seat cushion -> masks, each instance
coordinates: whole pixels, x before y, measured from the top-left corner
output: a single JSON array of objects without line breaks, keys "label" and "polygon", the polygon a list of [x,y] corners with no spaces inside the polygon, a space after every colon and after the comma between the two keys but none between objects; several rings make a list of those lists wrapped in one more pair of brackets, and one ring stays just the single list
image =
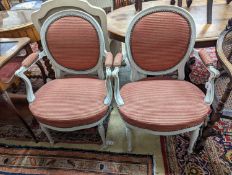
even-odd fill
[{"label": "seat cushion", "polygon": [[125,104],[119,108],[119,110],[123,118],[128,124],[133,125],[140,128],[163,132],[175,131],[195,126],[201,124],[210,111],[210,107],[204,103],[204,98],[205,96],[203,92],[191,83],[185,81],[173,80],[152,80],[150,81],[141,81],[129,83],[122,87],[121,91],[121,95],[123,99]]},{"label": "seat cushion", "polygon": [[40,88],[35,94],[36,98],[34,102],[29,105],[30,109],[33,114],[37,119],[41,123],[56,127],[64,128],[68,128],[95,123],[96,122],[103,118],[109,108],[104,104],[104,99],[106,95],[106,91],[105,84],[104,80],[102,80],[91,78],[67,78],[65,79],[57,79],[49,82]]}]

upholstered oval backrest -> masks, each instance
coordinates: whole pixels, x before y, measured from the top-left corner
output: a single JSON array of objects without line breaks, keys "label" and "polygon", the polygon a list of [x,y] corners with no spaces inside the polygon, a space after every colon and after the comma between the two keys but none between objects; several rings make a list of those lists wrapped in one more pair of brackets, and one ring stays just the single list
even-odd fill
[{"label": "upholstered oval backrest", "polygon": [[135,64],[141,69],[145,71],[150,71],[154,72],[165,71],[170,69],[177,65],[185,56],[187,51],[188,51],[191,38],[191,27],[187,18],[176,12],[169,10],[162,10],[153,12],[147,14],[138,19],[134,25],[131,30],[130,41],[130,49],[132,58]]},{"label": "upholstered oval backrest", "polygon": [[64,16],[57,19],[50,23],[47,29],[45,36],[46,44],[51,55],[55,62],[59,65],[63,67],[77,71],[81,71],[88,70],[93,68],[97,65],[100,55],[100,44],[98,32],[97,33],[96,29],[90,21],[80,16],[75,16],[69,15],[71,16]]}]

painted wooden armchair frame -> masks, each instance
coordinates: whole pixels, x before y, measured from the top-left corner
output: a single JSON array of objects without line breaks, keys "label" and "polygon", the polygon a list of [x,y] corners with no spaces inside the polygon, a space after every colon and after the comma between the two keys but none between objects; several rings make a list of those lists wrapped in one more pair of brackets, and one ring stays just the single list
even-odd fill
[{"label": "painted wooden armchair frame", "polygon": [[[157,6],[141,11],[134,17],[129,26],[126,34],[125,45],[126,53],[118,54],[115,59],[113,66],[115,67],[111,75],[114,77],[115,86],[114,87],[114,94],[115,100],[119,108],[124,105],[124,101],[120,94],[119,79],[118,73],[119,73],[122,57],[128,58],[131,68],[131,81],[134,82],[145,78],[149,75],[156,76],[169,74],[170,73],[176,71],[178,72],[178,80],[184,80],[185,76],[184,68],[187,61],[190,55],[193,50],[194,45],[196,36],[196,29],[194,21],[191,15],[185,10],[181,8],[172,6]],[[135,63],[132,53],[131,48],[131,39],[133,31],[134,26],[145,16],[157,12],[169,12],[178,14],[185,18],[188,22],[191,30],[191,34],[187,50],[184,56],[178,64],[171,68],[167,70],[161,71],[150,71],[144,70]],[[166,136],[171,135],[175,135],[187,132],[191,132],[191,138],[189,147],[187,152],[191,153],[193,149],[195,143],[198,137],[200,128],[202,126],[203,122],[193,127],[187,127],[184,129],[179,130],[170,132],[162,132],[136,127],[138,126],[133,126],[124,120],[126,126],[126,130],[128,142],[128,151],[132,151],[131,138],[131,129],[135,129],[137,130],[146,132],[157,135],[162,135]],[[213,87],[214,79],[218,74],[217,70],[211,66],[209,66],[208,69],[211,74],[211,76],[207,84],[207,94],[205,98],[205,102],[207,105],[211,105],[214,96],[213,91]]]},{"label": "painted wooden armchair frame", "polygon": [[[98,126],[98,130],[102,139],[104,147],[106,146],[105,133],[103,125],[103,122],[109,114],[111,109],[112,92],[111,81],[110,79],[111,75],[111,67],[113,59],[112,54],[108,53],[106,49],[105,37],[101,27],[94,17],[85,12],[81,10],[73,9],[65,10],[56,12],[51,15],[45,20],[41,26],[37,23],[38,30],[40,28],[40,33],[42,45],[44,50],[38,54],[33,58],[32,58],[27,62],[33,63],[28,66],[24,66],[19,69],[16,73],[16,75],[23,79],[26,85],[28,102],[32,104],[36,99],[32,89],[32,86],[28,78],[24,74],[32,64],[41,59],[42,57],[47,56],[50,61],[54,67],[57,79],[62,78],[64,74],[61,74],[61,72],[65,72],[69,74],[76,75],[93,75],[91,74],[97,75],[100,80],[105,80],[106,88],[106,96],[103,103],[109,108],[106,113],[101,119],[96,122],[90,124],[84,125],[80,125],[76,127],[66,128],[68,127],[56,127],[43,123],[39,121],[41,128],[49,139],[50,143],[54,143],[52,138],[47,129],[48,128],[53,130],[62,131],[66,132],[71,131],[79,130],[96,126]],[[67,17],[77,17],[85,20],[89,22],[97,32],[97,36],[99,40],[99,58],[97,64],[93,68],[86,70],[82,70],[80,71],[68,68],[58,63],[56,59],[53,56],[50,49],[49,49],[46,37],[46,33],[48,32],[49,26],[60,19]],[[81,1],[75,1],[89,8],[86,9],[94,8],[91,10],[95,11],[95,7],[92,7],[89,3]],[[105,64],[106,68],[106,78],[104,72],[104,58],[106,58]],[[72,0],[68,1],[63,1],[70,5],[70,4],[66,2],[74,2]],[[53,4],[53,1],[52,1],[47,2]],[[43,8],[43,14],[46,14]],[[34,13],[34,17],[38,17],[40,15],[36,16]],[[94,12],[97,13],[97,11]],[[35,13],[38,14],[38,12]]]},{"label": "painted wooden armchair frame", "polygon": [[[220,81],[221,78],[221,83],[218,85],[220,89],[221,93],[216,91],[214,103],[213,102],[214,111],[207,124],[203,129],[202,133],[202,137],[198,140],[196,147],[196,151],[200,151],[204,148],[207,138],[213,136],[214,136],[222,133],[218,133],[214,128],[214,126],[221,118],[225,117],[231,119],[232,114],[230,106],[231,102],[232,80],[232,66],[231,62],[232,50],[232,19],[230,19],[226,28],[220,35],[218,41],[217,39],[216,52],[217,56],[223,68],[223,72],[222,70],[220,77],[215,81]],[[202,50],[201,57],[206,61],[208,65],[212,65],[213,63],[208,54],[203,51]]]}]

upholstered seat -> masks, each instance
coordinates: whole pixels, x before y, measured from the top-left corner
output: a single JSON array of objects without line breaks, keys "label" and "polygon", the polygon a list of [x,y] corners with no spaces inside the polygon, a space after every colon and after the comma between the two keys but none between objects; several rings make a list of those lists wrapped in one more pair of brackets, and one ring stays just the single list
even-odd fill
[{"label": "upholstered seat", "polygon": [[155,131],[165,132],[176,131],[196,126],[201,124],[210,111],[210,106],[204,103],[204,93],[194,85],[190,83],[185,81],[175,80],[153,80],[149,81],[140,81],[127,84],[121,88],[121,95],[124,101],[124,105],[119,108],[121,114],[124,120],[129,124],[140,128],[147,129]]},{"label": "upholstered seat", "polygon": [[65,79],[58,79],[51,81],[40,88],[35,95],[36,97],[35,101],[29,105],[30,109],[33,114],[41,123],[61,128],[68,128],[91,124],[96,122],[103,118],[108,110],[108,106],[104,104],[104,99],[106,96],[105,82],[106,81],[92,78],[69,78]]}]

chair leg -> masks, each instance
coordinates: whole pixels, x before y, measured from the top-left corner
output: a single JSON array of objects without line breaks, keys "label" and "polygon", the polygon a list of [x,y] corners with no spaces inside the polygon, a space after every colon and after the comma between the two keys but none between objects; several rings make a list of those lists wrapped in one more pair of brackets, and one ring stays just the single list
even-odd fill
[{"label": "chair leg", "polygon": [[131,152],[132,150],[132,133],[130,128],[126,127],[126,134],[128,146],[128,152]]},{"label": "chair leg", "polygon": [[186,0],[187,7],[189,8],[191,6],[192,2],[192,0]]},{"label": "chair leg", "polygon": [[1,93],[3,98],[11,109],[12,109],[21,121],[32,137],[37,144],[38,142],[38,141],[35,136],[35,135],[30,127],[23,118],[22,116],[18,111],[11,100],[7,92],[8,91],[2,91]]},{"label": "chair leg", "polygon": [[106,139],[105,130],[103,124],[104,123],[100,123],[98,126],[98,131],[101,137],[103,144],[103,148],[107,147],[106,146]]},{"label": "chair leg", "polygon": [[171,0],[170,4],[173,5],[175,5],[176,1],[175,0]]},{"label": "chair leg", "polygon": [[54,141],[51,136],[47,128],[45,127],[41,124],[40,125],[40,126],[43,132],[44,132],[48,139],[50,143],[50,144],[54,144]]},{"label": "chair leg", "polygon": [[178,0],[178,6],[181,7],[182,7],[182,0]]},{"label": "chair leg", "polygon": [[196,142],[199,135],[200,128],[197,128],[197,129],[191,132],[190,141],[188,150],[188,154],[191,154],[193,152],[193,148]]},{"label": "chair leg", "polygon": [[207,24],[212,24],[212,12],[213,4],[213,0],[207,0]]}]

